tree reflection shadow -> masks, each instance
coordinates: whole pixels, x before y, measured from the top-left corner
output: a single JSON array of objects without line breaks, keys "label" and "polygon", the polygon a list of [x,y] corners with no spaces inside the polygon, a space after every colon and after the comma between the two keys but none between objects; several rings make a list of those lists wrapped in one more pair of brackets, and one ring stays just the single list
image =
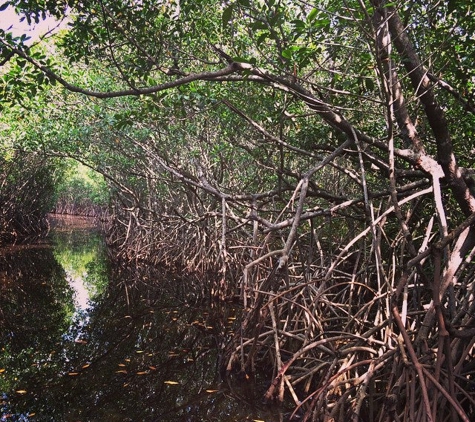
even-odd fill
[{"label": "tree reflection shadow", "polygon": [[[3,393],[2,415],[11,415],[10,420],[71,421],[206,421],[284,420],[281,414],[261,405],[262,390],[249,380],[243,380],[232,388],[222,383],[218,372],[220,355],[233,329],[239,310],[233,305],[201,303],[191,304],[184,295],[183,281],[145,268],[112,268],[108,274],[109,280],[87,311],[74,312],[73,293],[66,280],[64,271],[55,258],[51,247],[30,248],[3,255],[0,307],[2,340],[0,386]],[[102,253],[89,267],[89,277],[103,277],[108,264],[101,261],[107,257]]]},{"label": "tree reflection shadow", "polygon": [[[32,391],[39,391],[54,379],[61,367],[61,363],[57,356],[61,354],[61,335],[68,329],[74,309],[71,290],[65,278],[64,271],[54,257],[51,246],[46,243],[32,246],[23,245],[2,249],[0,256],[0,342],[2,346],[0,352],[0,367],[2,371],[0,379],[0,387],[3,397],[2,414],[30,414],[28,400]],[[18,409],[14,412],[9,408],[13,406]]]}]

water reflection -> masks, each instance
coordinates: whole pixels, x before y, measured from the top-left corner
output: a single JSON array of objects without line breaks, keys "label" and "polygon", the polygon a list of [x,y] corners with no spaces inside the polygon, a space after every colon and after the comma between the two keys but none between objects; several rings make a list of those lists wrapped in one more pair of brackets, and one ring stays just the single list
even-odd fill
[{"label": "water reflection", "polygon": [[[4,251],[0,257],[0,390],[2,394],[0,412],[2,421],[248,421],[256,420],[277,421],[283,417],[258,404],[263,393],[246,381],[236,389],[222,384],[218,374],[219,354],[235,321],[237,309],[232,306],[190,304],[183,295],[181,282],[145,269],[110,268],[102,241],[89,230],[56,229],[52,241],[54,249],[47,243]],[[77,301],[77,293],[68,281],[67,271],[76,276],[80,274],[89,298],[88,306]]]},{"label": "water reflection", "polygon": [[85,218],[61,218],[57,217],[52,219],[53,230],[50,237],[54,245],[54,256],[63,268],[66,274],[66,278],[74,293],[74,304],[78,312],[85,311],[91,299],[101,294],[108,282],[109,273],[105,245],[102,237],[96,227],[93,220]]},{"label": "water reflection", "polygon": [[[40,391],[43,385],[56,377],[61,364],[56,357],[60,348],[61,335],[69,328],[74,308],[71,289],[64,276],[64,271],[54,257],[51,246],[47,242],[33,246],[18,246],[2,250],[0,257],[0,369],[0,389],[2,393],[1,412],[3,420],[27,420],[25,415],[35,413],[24,401],[32,398],[31,391]],[[13,411],[17,403],[18,407]]]}]

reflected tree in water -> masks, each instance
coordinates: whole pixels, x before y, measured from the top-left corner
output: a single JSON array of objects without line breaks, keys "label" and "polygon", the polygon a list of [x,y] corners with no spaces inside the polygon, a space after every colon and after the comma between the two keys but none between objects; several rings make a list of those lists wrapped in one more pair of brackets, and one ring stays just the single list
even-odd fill
[{"label": "reflected tree in water", "polygon": [[[67,283],[64,271],[55,259],[52,248],[25,249],[18,255],[5,256],[2,263],[9,268],[10,280],[1,284],[7,294],[1,296],[3,349],[0,367],[5,369],[0,378],[3,395],[2,413],[12,415],[12,420],[30,420],[27,415],[34,415],[34,421],[105,421],[177,421],[214,420],[218,421],[250,420],[266,416],[266,420],[281,420],[280,416],[253,404],[256,398],[262,397],[263,389],[257,394],[249,381],[244,380],[239,391],[221,383],[218,371],[221,353],[234,325],[239,309],[221,304],[198,303],[191,305],[183,294],[183,280],[176,280],[159,273],[152,274],[147,270],[115,268],[111,272],[105,255],[98,253],[86,266],[88,283],[105,285],[104,275],[108,275],[111,281],[96,297],[89,309],[76,311],[73,305],[73,292]],[[80,243],[67,245],[68,235],[55,236],[55,243],[65,249],[60,256],[81,254]],[[79,256],[69,261],[82,262]]]},{"label": "reflected tree in water", "polygon": [[[45,244],[35,248],[21,247],[3,252],[0,256],[0,343],[2,347],[0,351],[0,368],[4,369],[0,381],[0,388],[3,393],[6,409],[9,402],[18,406],[18,412],[29,411],[28,397],[33,398],[35,392],[41,392],[45,387],[56,379],[59,367],[57,356],[61,354],[60,341],[62,333],[67,330],[74,309],[71,290],[65,278],[63,269],[57,262],[50,247]],[[17,400],[21,394],[24,389],[27,393],[21,400]]]}]

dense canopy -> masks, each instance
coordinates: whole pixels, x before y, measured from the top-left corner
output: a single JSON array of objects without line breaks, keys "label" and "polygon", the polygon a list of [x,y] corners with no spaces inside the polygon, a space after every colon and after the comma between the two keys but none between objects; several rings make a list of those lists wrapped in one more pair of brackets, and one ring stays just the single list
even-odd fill
[{"label": "dense canopy", "polygon": [[[304,420],[401,420],[473,420],[475,413],[473,357],[474,317],[475,186],[473,164],[475,115],[475,24],[472,1],[449,0],[397,1],[287,1],[283,0],[53,1],[7,1],[0,8],[12,7],[30,23],[53,17],[65,28],[36,42],[0,30],[0,194],[2,238],[9,238],[13,219],[23,230],[31,201],[14,202],[11,186],[32,187],[30,179],[45,181],[34,189],[39,218],[61,198],[65,201],[65,158],[73,159],[103,176],[92,188],[91,206],[108,204],[109,242],[122,258],[167,266],[194,281],[196,292],[223,300],[238,297],[245,309],[242,324],[228,344],[222,368],[225,375],[271,369],[266,400],[291,401]],[[24,175],[13,170],[18,162],[27,162]]]}]

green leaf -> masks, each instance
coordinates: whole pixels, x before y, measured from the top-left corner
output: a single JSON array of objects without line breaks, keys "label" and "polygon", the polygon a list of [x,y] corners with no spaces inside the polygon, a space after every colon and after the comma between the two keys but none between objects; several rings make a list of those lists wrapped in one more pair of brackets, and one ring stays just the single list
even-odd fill
[{"label": "green leaf", "polygon": [[312,27],[317,28],[322,28],[328,26],[330,23],[330,19],[326,18],[321,19],[317,20],[312,24]]},{"label": "green leaf", "polygon": [[223,12],[222,19],[223,28],[225,28],[231,20],[233,11],[233,6],[232,4],[226,8]]},{"label": "green leaf", "polygon": [[253,30],[257,30],[268,29],[265,23],[264,23],[260,21],[256,21],[250,25],[251,29]]},{"label": "green leaf", "polygon": [[295,54],[293,53],[297,53],[300,51],[305,49],[305,47],[301,47],[297,46],[293,45],[295,46],[290,46],[290,47],[282,51],[282,57],[289,59]]},{"label": "green leaf", "polygon": [[283,57],[287,59],[291,59],[292,55],[292,51],[290,49],[287,49],[283,50],[281,54],[282,56]]},{"label": "green leaf", "polygon": [[291,22],[295,29],[295,30],[299,32],[303,32],[306,26],[305,22],[301,21],[303,20],[296,19]]},{"label": "green leaf", "polygon": [[256,42],[256,45],[259,47],[268,37],[269,39],[269,33],[266,31],[260,34]]},{"label": "green leaf", "polygon": [[318,13],[318,9],[314,8],[310,11],[310,12],[306,19],[307,21],[307,23],[311,23],[316,17]]}]

